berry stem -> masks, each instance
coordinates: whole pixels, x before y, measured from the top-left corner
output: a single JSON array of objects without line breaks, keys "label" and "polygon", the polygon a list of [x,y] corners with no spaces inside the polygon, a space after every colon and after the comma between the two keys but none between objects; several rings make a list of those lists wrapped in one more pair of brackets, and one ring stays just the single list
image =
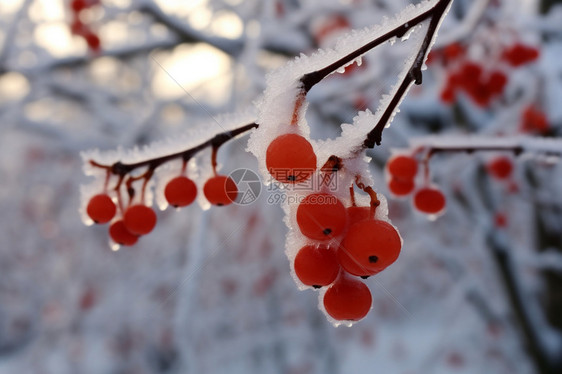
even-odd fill
[{"label": "berry stem", "polygon": [[213,174],[216,178],[217,174],[216,170],[217,166],[217,157],[218,147],[213,146],[212,150],[211,159],[211,163]]},{"label": "berry stem", "polygon": [[106,174],[104,184],[103,191],[106,192],[107,192],[108,187],[111,174],[110,169],[106,170]]},{"label": "berry stem", "polygon": [[300,111],[305,100],[306,94],[306,93],[302,94],[299,94],[296,99],[294,108],[291,121],[291,125],[296,125],[298,124]]},{"label": "berry stem", "polygon": [[422,162],[423,168],[423,179],[424,185],[429,185],[430,177],[430,169],[429,165],[431,154],[431,152],[428,152],[424,158]]},{"label": "berry stem", "polygon": [[125,210],[124,208],[122,196],[121,191],[121,186],[124,179],[124,175],[120,175],[114,189],[116,192],[118,201],[118,205],[119,211],[123,214]]},{"label": "berry stem", "polygon": [[188,160],[184,159],[182,161],[182,167],[180,173],[180,175],[185,176],[186,174],[187,164]]},{"label": "berry stem", "polygon": [[355,207],[356,206],[355,193],[354,189],[353,184],[352,184],[349,189],[350,190],[350,194],[351,206]]},{"label": "berry stem", "polygon": [[380,205],[380,201],[378,198],[377,194],[373,189],[371,186],[367,186],[363,183],[361,181],[361,177],[358,175],[356,178],[355,182],[357,186],[369,195],[371,199],[370,206],[371,204],[371,211],[370,213],[371,217],[374,217],[376,210],[376,208]]}]

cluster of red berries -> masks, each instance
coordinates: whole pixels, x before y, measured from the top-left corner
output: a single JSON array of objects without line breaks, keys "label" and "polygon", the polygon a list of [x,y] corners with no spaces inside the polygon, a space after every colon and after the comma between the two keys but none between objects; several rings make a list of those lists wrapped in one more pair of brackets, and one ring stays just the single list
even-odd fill
[{"label": "cluster of red berries", "polygon": [[406,196],[414,192],[413,201],[414,207],[419,211],[426,214],[437,215],[444,211],[446,204],[446,199],[444,195],[438,188],[430,186],[426,186],[416,189],[414,180],[418,172],[418,161],[413,157],[406,155],[398,155],[390,158],[387,164],[387,169],[389,177],[388,182],[389,189],[392,194],[399,197]]},{"label": "cluster of red berries", "polygon": [[[151,207],[142,203],[130,204],[126,209],[118,209],[122,204],[115,203],[109,193],[103,192],[92,197],[87,204],[86,213],[95,223],[100,224],[111,222],[109,229],[110,238],[118,245],[129,246],[136,244],[138,238],[151,232],[155,227],[157,220],[156,214]],[[228,205],[235,201],[238,195],[237,185],[229,176],[217,175],[207,180],[203,189],[206,199],[212,204],[218,206]],[[192,204],[197,195],[197,188],[194,181],[181,174],[167,182],[164,192],[164,196],[169,204],[175,207],[184,207]],[[123,211],[118,216],[118,210]]]},{"label": "cluster of red berries", "polygon": [[101,42],[99,37],[91,28],[88,24],[85,24],[81,18],[82,11],[89,9],[93,6],[100,4],[100,0],[71,0],[70,5],[70,9],[72,10],[73,16],[70,26],[70,29],[73,34],[83,37],[91,51],[95,52],[99,52],[101,48]]},{"label": "cluster of red berries", "polygon": [[535,61],[539,56],[539,51],[537,48],[521,44],[522,43],[517,43],[504,50],[502,54],[502,60],[506,61],[510,65],[514,67],[518,67],[531,62]]},{"label": "cluster of red berries", "polygon": [[[339,198],[330,192],[321,191],[308,194],[300,202],[296,210],[296,222],[300,232],[307,242],[297,253],[292,264],[296,276],[304,285],[316,288],[327,287],[326,291],[320,295],[326,313],[336,321],[356,321],[365,317],[371,308],[372,298],[370,290],[366,284],[353,276],[366,278],[382,271],[397,259],[401,250],[402,242],[397,230],[388,222],[374,218],[374,208],[353,206],[346,207]],[[270,144],[266,152],[266,166],[269,172],[277,181],[287,184],[299,183],[308,180],[317,170],[316,155],[309,141],[297,133],[279,135]],[[321,170],[321,172],[335,172],[332,170]]]},{"label": "cluster of red berries", "polygon": [[365,317],[371,307],[372,298],[368,286],[360,280],[351,276],[366,278],[382,271],[395,262],[400,253],[402,242],[397,230],[388,222],[372,218],[371,207],[345,206],[336,196],[323,192],[307,195],[298,206],[296,214],[297,224],[301,234],[310,241],[298,251],[292,264],[297,277],[304,285],[316,288],[328,287],[323,296],[323,304],[327,314],[336,320],[356,321]]},{"label": "cluster of red berries", "polygon": [[464,92],[477,106],[484,107],[489,105],[491,101],[502,94],[508,82],[507,70],[511,67],[518,67],[536,60],[539,55],[538,49],[518,43],[506,48],[502,53],[499,63],[503,62],[508,65],[498,69],[486,69],[480,64],[467,58],[466,53],[466,48],[459,43],[454,43],[440,50],[433,51],[428,58],[428,63],[440,60],[444,66],[452,65],[452,67],[447,76],[446,83],[441,92],[440,98],[445,103],[450,104],[456,101],[457,92]]},{"label": "cluster of red berries", "polygon": [[454,103],[457,91],[462,91],[466,94],[478,105],[482,107],[488,106],[493,99],[502,94],[508,81],[507,75],[502,70],[494,70],[485,72],[482,66],[474,62],[466,62],[459,66],[457,70],[452,72],[448,75],[447,82],[441,93],[441,100],[446,103]]}]

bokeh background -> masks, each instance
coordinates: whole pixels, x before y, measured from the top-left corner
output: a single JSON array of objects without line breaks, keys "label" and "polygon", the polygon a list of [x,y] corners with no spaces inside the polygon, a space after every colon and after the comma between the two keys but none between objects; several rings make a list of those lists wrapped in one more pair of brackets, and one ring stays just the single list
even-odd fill
[{"label": "bokeh background", "polygon": [[[132,248],[110,249],[106,226],[87,226],[82,223],[80,186],[93,181],[83,174],[81,152],[96,149],[103,151],[140,147],[162,140],[179,138],[192,131],[217,132],[211,119],[222,113],[245,111],[265,88],[267,72],[302,54],[329,47],[341,33],[379,23],[415,1],[391,0],[91,0],[77,13],[68,0],[1,0],[0,13],[0,373],[87,374],[204,373],[273,373],[294,374],[367,372],[410,373],[559,373],[562,342],[562,172],[558,155],[543,155],[539,142],[536,151],[512,158],[514,171],[508,180],[493,179],[485,165],[498,154],[491,152],[440,154],[431,159],[431,179],[447,194],[448,211],[434,222],[414,211],[410,200],[389,198],[390,216],[405,240],[400,260],[385,272],[367,281],[373,293],[373,311],[354,327],[333,327],[318,308],[317,293],[297,290],[284,253],[286,229],[280,205],[268,203],[266,189],[252,205],[208,209],[199,203],[183,209],[158,212],[158,228]],[[461,141],[469,136],[545,138],[555,143],[562,133],[562,4],[556,0],[456,0],[443,25],[422,86],[413,88],[390,128],[386,129],[382,146],[370,151],[377,190],[388,196],[383,166],[394,148],[407,148],[424,136],[447,136]],[[314,139],[337,136],[340,123],[350,123],[358,110],[374,109],[395,79],[409,50],[406,42],[369,52],[360,66],[326,80],[310,91],[307,117]],[[465,74],[466,63],[476,64],[484,73],[501,72],[507,80],[500,90],[447,90],[454,74]],[[256,170],[256,160],[245,151],[247,138],[242,137],[221,148],[218,159],[225,174],[242,166]],[[529,48],[537,54],[520,64],[509,61],[505,51],[516,44]],[[204,151],[195,162],[205,174],[210,154]]]}]

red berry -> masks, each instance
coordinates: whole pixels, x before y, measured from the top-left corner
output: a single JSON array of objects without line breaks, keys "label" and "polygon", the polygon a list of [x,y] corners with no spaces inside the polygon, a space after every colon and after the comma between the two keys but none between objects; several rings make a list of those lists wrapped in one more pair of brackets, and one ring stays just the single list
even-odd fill
[{"label": "red berry", "polygon": [[494,159],[490,161],[487,165],[487,169],[491,175],[498,179],[504,179],[508,178],[511,174],[513,169],[513,165],[511,159],[505,156],[501,156]]},{"label": "red berry", "polygon": [[441,55],[440,51],[434,50],[433,50],[428,54],[426,62],[427,66],[428,65],[432,64],[435,60],[441,57]]},{"label": "red berry", "polygon": [[446,203],[445,197],[441,191],[435,188],[426,187],[419,190],[415,193],[414,198],[414,206],[420,211],[427,214],[437,214],[443,211],[445,207]]},{"label": "red berry", "polygon": [[87,8],[88,7],[88,3],[84,0],[72,0],[71,5],[71,9],[76,13],[77,13]]},{"label": "red berry", "polygon": [[203,190],[204,194],[206,198],[210,203],[214,205],[221,206],[228,205],[235,201],[238,195],[238,190],[236,185],[234,181],[229,177],[222,175],[218,175],[211,178],[205,183]]},{"label": "red berry", "polygon": [[84,291],[79,301],[79,308],[82,310],[88,310],[95,306],[98,297],[96,291],[91,287],[87,287]]},{"label": "red berry", "polygon": [[183,207],[188,205],[192,203],[195,199],[197,195],[197,188],[194,182],[190,179],[184,176],[179,176],[174,178],[168,182],[165,188],[164,193],[166,199],[169,204],[175,207]]},{"label": "red berry", "polygon": [[101,43],[100,39],[97,35],[92,33],[87,33],[84,37],[90,49],[94,51],[98,51],[100,49]]},{"label": "red berry", "polygon": [[345,236],[338,249],[338,259],[342,267],[347,271],[354,275],[365,276],[372,275],[383,270],[396,261],[400,253],[402,242],[397,230],[390,223],[380,220],[366,220],[357,223],[351,226]]},{"label": "red berry", "polygon": [[321,44],[323,40],[335,32],[339,30],[346,30],[350,28],[349,22],[345,16],[340,14],[334,14],[328,18],[321,21],[320,23],[314,31],[314,36],[317,42],[317,43]]},{"label": "red berry", "polygon": [[500,71],[493,71],[488,80],[487,85],[489,91],[494,94],[501,94],[503,91],[508,81],[506,74]]},{"label": "red berry", "polygon": [[87,27],[83,24],[79,18],[75,18],[70,25],[70,29],[73,34],[78,35],[85,35],[87,31]]},{"label": "red berry", "polygon": [[494,219],[495,226],[499,228],[503,228],[507,226],[507,217],[504,213],[500,212],[499,212],[495,214]]},{"label": "red berry", "polygon": [[300,249],[295,258],[294,263],[294,269],[297,276],[303,284],[317,288],[328,285],[334,282],[339,272],[340,267],[336,257],[335,251],[331,249],[323,247],[318,247],[311,245],[307,245]]},{"label": "red berry", "polygon": [[101,224],[109,222],[116,214],[116,206],[113,202],[111,198],[106,194],[99,194],[92,197],[89,202],[86,210],[89,217],[96,223]]},{"label": "red berry", "polygon": [[358,260],[351,256],[344,248],[340,246],[337,251],[337,256],[338,262],[343,269],[348,273],[353,275],[366,278],[376,274],[381,271],[366,268],[360,264]]},{"label": "red berry", "polygon": [[317,193],[306,196],[297,209],[296,217],[299,228],[302,233],[309,238],[316,240],[328,240],[341,234],[345,228],[347,219],[346,214],[346,210],[342,203],[333,195],[326,193]]},{"label": "red berry", "polygon": [[443,103],[448,104],[452,104],[456,99],[456,93],[453,87],[447,86],[441,91],[440,98]]},{"label": "red berry", "polygon": [[316,169],[316,156],[310,143],[304,137],[293,133],[280,136],[273,140],[268,147],[266,154],[266,165],[269,172],[277,181],[284,183],[297,183],[309,179]]},{"label": "red berry", "polygon": [[415,187],[413,179],[401,179],[392,177],[389,182],[388,186],[391,193],[396,196],[404,196],[409,194],[413,191]]},{"label": "red berry", "polygon": [[539,49],[518,43],[503,51],[502,58],[506,61],[512,66],[517,67],[536,60],[539,56]]},{"label": "red berry", "polygon": [[147,234],[152,231],[156,224],[157,218],[155,213],[153,209],[145,205],[141,204],[131,206],[125,211],[123,221],[128,231],[133,234],[138,235],[143,235]]},{"label": "red berry", "polygon": [[352,206],[347,208],[348,225],[350,226],[358,222],[369,219],[371,215],[371,208],[369,207],[364,207]]},{"label": "red berry", "polygon": [[342,277],[337,280],[325,293],[323,301],[324,307],[327,313],[333,318],[337,320],[357,321],[365,317],[371,308],[372,298],[369,288],[362,282],[353,278]]},{"label": "red berry", "polygon": [[404,180],[413,179],[417,173],[418,163],[413,157],[402,155],[392,157],[388,162],[387,165],[389,173],[393,176]]},{"label": "red berry", "polygon": [[447,60],[453,60],[463,55],[465,51],[463,46],[459,43],[452,43],[444,48],[443,52]]},{"label": "red berry", "polygon": [[138,236],[130,232],[125,225],[124,220],[118,220],[111,224],[109,228],[109,234],[112,240],[118,244],[126,246],[131,246],[135,244],[138,240]]},{"label": "red berry", "polygon": [[528,106],[523,112],[523,117],[522,121],[521,130],[525,132],[533,132],[544,133],[549,130],[549,126],[548,121],[545,114],[540,110],[532,106]]}]

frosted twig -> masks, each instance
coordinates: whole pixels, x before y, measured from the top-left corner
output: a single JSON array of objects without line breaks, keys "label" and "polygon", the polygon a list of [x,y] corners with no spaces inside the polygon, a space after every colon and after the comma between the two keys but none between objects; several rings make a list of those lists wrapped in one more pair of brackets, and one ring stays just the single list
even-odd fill
[{"label": "frosted twig", "polygon": [[4,66],[9,54],[10,54],[10,50],[14,42],[15,36],[20,19],[22,19],[27,10],[31,4],[33,0],[26,0],[20,7],[20,8],[15,15],[12,22],[7,29],[4,36],[3,40],[4,40],[2,48],[0,48],[0,74],[5,73],[8,69]]},{"label": "frosted twig", "polygon": [[517,156],[524,153],[535,154],[542,154],[548,156],[562,156],[562,139],[539,138],[526,136],[504,137],[488,137],[471,136],[469,137],[423,137],[411,139],[409,144],[414,148],[416,153],[426,153],[430,158],[432,154],[441,153],[463,153],[503,151],[513,153]]},{"label": "frosted twig", "polygon": [[430,20],[429,26],[423,42],[413,63],[390,102],[375,126],[368,134],[363,144],[363,148],[372,148],[376,145],[380,145],[382,138],[382,132],[406,93],[413,83],[419,86],[422,82],[422,68],[430,47],[434,40],[438,29],[452,1],[453,0],[440,0],[434,7],[411,20],[403,25],[405,27],[404,34],[411,25],[419,23],[429,18]]},{"label": "frosted twig", "polygon": [[211,37],[204,34],[190,27],[186,23],[167,14],[160,9],[154,2],[150,1],[143,4],[139,7],[139,11],[143,12],[152,16],[157,21],[165,25],[179,36],[180,36],[183,42],[204,42],[234,57],[243,51],[243,41],[239,39],[229,39],[215,36]]},{"label": "frosted twig", "polygon": [[460,40],[465,39],[474,32],[478,23],[480,22],[491,0],[475,0],[468,13],[457,26],[452,30],[447,30],[443,37],[441,37],[434,47],[437,48],[448,45]]},{"label": "frosted twig", "polygon": [[104,165],[92,160],[88,161],[92,166],[104,169],[113,174],[122,177],[134,170],[143,167],[148,167],[148,169],[153,171],[159,166],[169,161],[177,159],[181,159],[185,162],[192,158],[195,154],[208,147],[212,147],[216,149],[228,141],[259,126],[255,123],[251,123],[241,127],[228,131],[217,134],[210,139],[194,147],[171,154],[145,160],[134,163],[123,163],[119,161],[111,165]]},{"label": "frosted twig", "polygon": [[[434,5],[424,10],[419,14],[410,17],[385,33],[351,51],[336,61],[318,70],[304,74],[300,78],[300,91],[297,97],[297,101],[293,115],[293,120],[295,124],[305,96],[312,87],[331,74],[352,62],[370,50],[383,43],[397,37],[402,37],[422,22],[429,20],[428,29],[412,64],[399,87],[374,128],[367,134],[363,144],[357,144],[363,148],[373,148],[375,144],[379,144],[382,136],[382,131],[410,86],[414,83],[422,84],[422,68],[430,47],[434,41],[438,28],[450,5],[453,0],[436,0]],[[184,162],[201,150],[210,146],[215,150],[225,142],[240,134],[258,127],[257,121],[237,129],[221,133],[201,144],[195,147],[175,153],[130,164],[126,164],[119,161],[111,165],[103,165],[93,160],[89,160],[92,166],[106,169],[110,173],[122,177],[137,168],[146,167],[151,170],[169,161],[182,158]],[[155,16],[161,16],[159,10],[150,1],[140,6],[147,11],[153,12]]]},{"label": "frosted twig", "polygon": [[540,373],[555,373],[561,371],[560,363],[556,357],[560,357],[560,352],[550,352],[547,344],[545,340],[545,328],[541,322],[531,311],[525,300],[516,274],[510,252],[505,235],[500,231],[496,230],[489,233],[488,237],[488,241],[492,256],[498,268],[503,283],[506,289],[507,295],[516,317],[522,330],[529,353]]}]

